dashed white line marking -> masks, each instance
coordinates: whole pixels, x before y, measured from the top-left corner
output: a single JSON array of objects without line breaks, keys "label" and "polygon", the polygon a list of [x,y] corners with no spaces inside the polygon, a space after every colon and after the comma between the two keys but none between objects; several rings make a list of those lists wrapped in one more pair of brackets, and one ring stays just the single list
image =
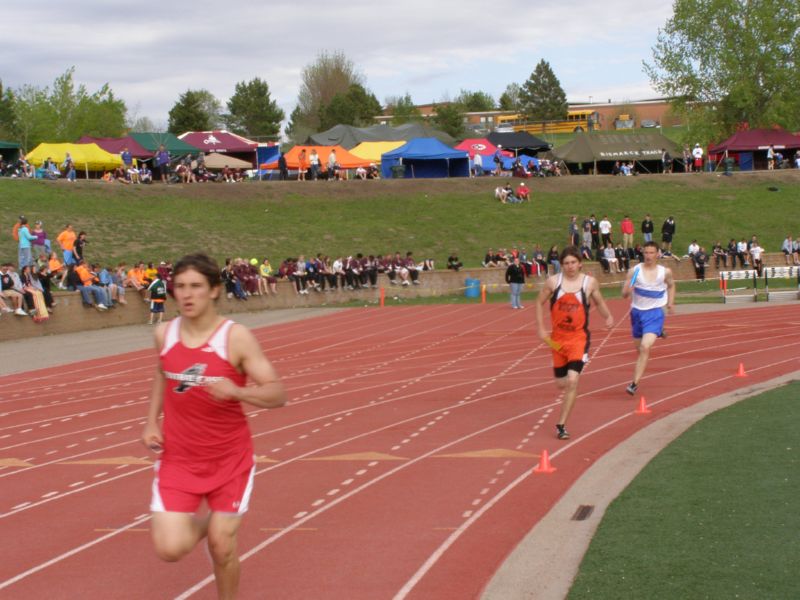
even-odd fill
[{"label": "dashed white line marking", "polygon": [[82,481],[80,481],[76,482],[71,484],[70,483],[68,487],[72,488],[80,486],[84,484],[86,482]]},{"label": "dashed white line marking", "polygon": [[312,504],[313,507],[317,507],[325,503],[325,499],[319,499],[315,501]]},{"label": "dashed white line marking", "polygon": [[327,492],[328,497],[329,496],[333,496],[339,493],[341,489],[335,488]]},{"label": "dashed white line marking", "polygon": [[68,449],[70,449],[75,447],[79,445],[78,443],[74,443],[67,446],[65,447]]},{"label": "dashed white line marking", "polygon": [[309,513],[306,511],[302,511],[294,515],[295,520],[296,519],[299,519],[304,517]]},{"label": "dashed white line marking", "polygon": [[46,428],[51,426],[53,424],[51,423],[46,423],[41,425],[40,424],[40,428]]},{"label": "dashed white line marking", "polygon": [[368,472],[367,471],[366,469],[360,469],[360,470],[356,472],[357,477],[358,476],[361,476]]},{"label": "dashed white line marking", "polygon": [[373,467],[379,464],[378,461],[370,461],[372,462],[368,463],[368,467]]},{"label": "dashed white line marking", "polygon": [[482,499],[474,499],[472,503],[473,506],[478,506],[482,501]]},{"label": "dashed white line marking", "polygon": [[29,502],[25,502],[12,507],[12,510],[15,510],[23,508],[31,504],[30,500]]},{"label": "dashed white line marking", "polygon": [[32,429],[28,428],[30,429],[21,430],[20,433],[27,433],[32,431]]},{"label": "dashed white line marking", "polygon": [[60,420],[60,422],[68,422],[72,420],[71,416]]},{"label": "dashed white line marking", "polygon": [[354,481],[351,477],[351,479],[347,479],[340,483],[341,486],[346,486],[351,484]]},{"label": "dashed white line marking", "polygon": [[107,472],[102,472],[97,474],[96,474],[92,477],[97,478],[102,477],[108,474]]},{"label": "dashed white line marking", "polygon": [[490,488],[485,488],[481,490],[480,495],[486,495],[490,490]]},{"label": "dashed white line marking", "polygon": [[463,519],[464,518],[468,518],[472,515],[473,511],[468,511],[470,510],[466,511],[462,514]]},{"label": "dashed white line marking", "polygon": [[60,492],[56,491],[54,491],[42,495],[41,497],[44,498],[48,498],[56,495]]},{"label": "dashed white line marking", "polygon": [[391,448],[392,452],[393,451],[399,450],[401,447],[400,445],[396,445]]},{"label": "dashed white line marking", "polygon": [[96,437],[92,437],[85,440],[86,442],[90,442],[95,441],[99,438]]},{"label": "dashed white line marking", "polygon": [[52,450],[47,452],[46,451],[46,455],[50,455],[54,454],[58,452],[58,450]]}]

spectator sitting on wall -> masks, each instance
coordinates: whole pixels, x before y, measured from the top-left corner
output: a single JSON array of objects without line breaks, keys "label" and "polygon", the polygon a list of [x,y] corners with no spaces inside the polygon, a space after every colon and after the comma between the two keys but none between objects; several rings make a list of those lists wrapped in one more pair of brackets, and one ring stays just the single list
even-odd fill
[{"label": "spectator sitting on wall", "polygon": [[447,269],[453,270],[457,272],[463,267],[463,263],[460,261],[458,256],[453,254],[448,257],[447,262]]}]

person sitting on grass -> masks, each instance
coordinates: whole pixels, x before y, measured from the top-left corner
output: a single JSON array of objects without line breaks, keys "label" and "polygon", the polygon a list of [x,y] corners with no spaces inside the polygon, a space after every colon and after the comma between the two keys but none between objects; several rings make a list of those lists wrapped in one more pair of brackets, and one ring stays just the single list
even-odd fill
[{"label": "person sitting on grass", "polygon": [[530,199],[530,191],[525,182],[521,182],[517,188],[515,194],[519,198],[520,202],[529,201]]}]

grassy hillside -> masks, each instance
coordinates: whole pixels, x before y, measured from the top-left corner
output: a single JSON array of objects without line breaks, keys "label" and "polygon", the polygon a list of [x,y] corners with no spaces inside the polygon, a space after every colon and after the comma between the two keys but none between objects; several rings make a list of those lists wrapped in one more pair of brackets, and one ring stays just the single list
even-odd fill
[{"label": "grassy hillside", "polygon": [[0,236],[0,258],[16,260],[16,245],[9,233],[18,214],[43,221],[52,239],[67,221],[89,234],[88,257],[105,261],[159,260],[202,248],[218,258],[229,256],[268,256],[274,260],[294,255],[321,252],[332,255],[360,252],[377,253],[413,250],[419,259],[429,256],[443,263],[450,252],[457,252],[467,266],[478,266],[487,247],[564,244],[570,215],[607,214],[616,225],[628,213],[637,224],[648,211],[658,226],[670,214],[677,220],[676,248],[683,252],[693,237],[709,246],[714,240],[758,234],[767,251],[777,251],[788,228],[797,227],[796,208],[800,190],[800,172],[776,172],[720,177],[705,174],[622,178],[577,176],[532,180],[533,202],[523,205],[501,205],[492,198],[497,179],[406,180],[330,182],[252,182],[232,185],[212,184],[177,186],[125,186],[117,184],[0,180],[0,212],[5,233]]}]

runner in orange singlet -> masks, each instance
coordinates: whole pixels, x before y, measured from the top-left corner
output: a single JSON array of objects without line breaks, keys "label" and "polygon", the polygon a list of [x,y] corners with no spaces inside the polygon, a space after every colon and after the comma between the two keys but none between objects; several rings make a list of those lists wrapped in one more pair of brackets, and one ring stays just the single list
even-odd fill
[{"label": "runner in orange singlet", "polygon": [[[556,427],[558,439],[570,439],[565,425],[575,401],[580,373],[587,361],[590,341],[589,324],[590,299],[604,318],[607,329],[613,326],[613,318],[600,292],[597,279],[581,273],[582,264],[580,250],[572,245],[563,249],[559,258],[562,268],[561,273],[548,278],[537,300],[536,307],[539,337],[553,348],[553,364],[556,384],[563,393],[562,412]],[[552,332],[548,333],[544,323],[544,306],[549,303],[550,308]]]}]

